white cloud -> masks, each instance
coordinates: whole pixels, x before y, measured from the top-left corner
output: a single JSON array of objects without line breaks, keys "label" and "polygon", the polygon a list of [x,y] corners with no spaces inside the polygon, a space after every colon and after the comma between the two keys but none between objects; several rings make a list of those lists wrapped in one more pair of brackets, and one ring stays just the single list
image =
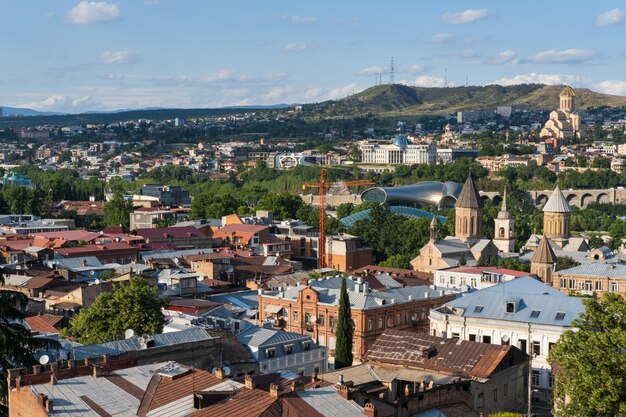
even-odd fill
[{"label": "white cloud", "polygon": [[418,74],[423,72],[426,70],[426,66],[422,64],[413,64],[409,69],[409,73],[414,74]]},{"label": "white cloud", "polygon": [[443,43],[452,41],[454,38],[453,34],[447,33],[439,33],[434,35],[430,38],[430,42],[437,43]]},{"label": "white cloud", "polygon": [[467,50],[462,51],[460,55],[461,58],[466,59],[476,58],[480,55],[479,54],[476,50],[471,49],[467,49]]},{"label": "white cloud", "polygon": [[468,9],[461,12],[454,13],[448,12],[444,13],[441,18],[442,22],[449,24],[461,24],[473,22],[484,18],[488,16],[488,12],[487,9]]},{"label": "white cloud", "polygon": [[626,81],[618,80],[606,80],[595,84],[594,87],[598,92],[617,95],[626,95]]},{"label": "white cloud", "polygon": [[67,22],[78,24],[104,23],[120,20],[119,9],[118,5],[105,2],[97,2],[81,1],[80,3],[66,13],[65,18]]},{"label": "white cloud", "polygon": [[23,103],[22,107],[31,108],[37,110],[54,110],[59,111],[59,109],[64,109],[67,111],[71,110],[75,111],[86,107],[94,108],[98,104],[93,101],[92,97],[88,95],[77,97],[70,97],[64,94],[54,94],[40,100]]},{"label": "white cloud", "polygon": [[446,82],[445,78],[427,75],[423,75],[416,78],[411,84],[420,87],[446,87]]},{"label": "white cloud", "polygon": [[132,64],[137,63],[139,59],[141,54],[136,51],[124,50],[111,52],[107,51],[102,54],[100,58],[103,63],[108,64]]},{"label": "white cloud", "polygon": [[519,61],[517,57],[517,53],[512,50],[505,50],[500,53],[495,57],[487,61],[487,63],[496,65],[511,64],[517,64]]},{"label": "white cloud", "polygon": [[360,89],[356,83],[352,83],[342,87],[336,88],[330,91],[328,95],[328,99],[334,100],[336,99],[343,98],[358,91]]},{"label": "white cloud", "polygon": [[618,8],[616,8],[605,12],[599,15],[596,20],[596,24],[599,26],[620,25],[626,20],[626,12]]},{"label": "white cloud", "polygon": [[283,16],[282,19],[296,25],[309,24],[314,24],[318,22],[318,18],[317,17],[309,16]]},{"label": "white cloud", "polygon": [[160,4],[160,0],[144,0],[144,4],[149,6],[156,5]]},{"label": "white cloud", "polygon": [[314,49],[313,45],[302,42],[294,42],[296,43],[291,43],[286,45],[283,49],[284,52],[298,52],[296,53],[303,52],[309,50]]},{"label": "white cloud", "polygon": [[567,74],[546,74],[533,72],[526,74],[519,74],[509,78],[504,77],[494,81],[489,84],[496,84],[504,86],[520,84],[541,84],[554,85],[571,84],[585,82],[585,78],[577,75]]},{"label": "white cloud", "polygon": [[305,97],[307,100],[311,100],[316,101],[314,100],[320,99],[324,91],[323,88],[319,87],[313,87],[305,91]]},{"label": "white cloud", "polygon": [[592,50],[582,49],[568,49],[564,50],[549,50],[540,52],[527,58],[528,62],[539,64],[575,64],[587,62],[596,56],[596,52]]},{"label": "white cloud", "polygon": [[357,75],[368,76],[374,75],[377,74],[384,72],[384,68],[379,66],[372,66],[363,69],[357,72]]}]

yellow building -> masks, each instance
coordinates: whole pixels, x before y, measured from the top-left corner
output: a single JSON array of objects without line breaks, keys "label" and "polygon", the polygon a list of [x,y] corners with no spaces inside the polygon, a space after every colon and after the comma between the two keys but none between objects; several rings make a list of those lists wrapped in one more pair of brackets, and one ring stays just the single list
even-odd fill
[{"label": "yellow building", "polygon": [[571,87],[566,86],[560,94],[560,104],[559,109],[551,112],[548,120],[539,134],[543,138],[548,137],[562,139],[566,139],[575,137],[579,138],[581,135],[580,129],[581,129],[580,115],[575,112],[575,93]]}]

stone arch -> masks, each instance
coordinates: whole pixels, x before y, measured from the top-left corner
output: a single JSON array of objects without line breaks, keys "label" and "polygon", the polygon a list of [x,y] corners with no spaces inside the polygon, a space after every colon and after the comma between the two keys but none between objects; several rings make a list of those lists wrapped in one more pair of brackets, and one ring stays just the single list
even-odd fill
[{"label": "stone arch", "polygon": [[581,202],[580,206],[583,208],[587,207],[589,203],[594,202],[595,199],[594,198],[591,194],[587,193],[586,193],[582,195],[580,200]]},{"label": "stone arch", "polygon": [[480,197],[482,200],[484,206],[484,203],[488,200],[492,200],[489,196],[485,195],[481,195]]},{"label": "stone arch", "polygon": [[536,200],[536,205],[539,206],[543,206],[548,200],[548,195],[544,194],[538,194]]},{"label": "stone arch", "polygon": [[502,197],[499,195],[494,195],[492,199],[492,201],[494,204],[495,205],[499,205],[502,201]]},{"label": "stone arch", "polygon": [[570,206],[577,206],[579,201],[576,201],[577,197],[578,197],[577,194],[574,193],[566,195],[566,199],[567,201]]},{"label": "stone arch", "polygon": [[607,193],[600,193],[597,197],[596,202],[599,203],[609,203],[609,197]]}]

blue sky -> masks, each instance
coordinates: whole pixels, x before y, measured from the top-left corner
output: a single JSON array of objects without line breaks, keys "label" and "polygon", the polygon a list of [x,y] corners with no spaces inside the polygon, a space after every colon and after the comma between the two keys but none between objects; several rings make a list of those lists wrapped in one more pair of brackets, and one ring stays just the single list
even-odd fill
[{"label": "blue sky", "polygon": [[449,85],[515,84],[524,82],[563,83],[626,96],[626,4],[622,1],[433,1],[338,1],[138,0],[98,1],[56,0],[3,0],[0,30],[0,105],[69,112],[151,107],[194,107],[309,102],[343,97],[375,84],[375,73],[383,73],[383,82],[387,82],[391,56],[395,61],[395,81],[409,85],[438,86]]}]

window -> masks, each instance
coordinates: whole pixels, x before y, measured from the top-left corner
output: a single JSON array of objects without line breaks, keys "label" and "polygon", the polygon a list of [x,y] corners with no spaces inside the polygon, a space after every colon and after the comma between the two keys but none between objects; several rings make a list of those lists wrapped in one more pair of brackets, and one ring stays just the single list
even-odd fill
[{"label": "window", "polygon": [[569,288],[570,289],[575,289],[575,280],[571,279],[568,280]]},{"label": "window", "polygon": [[330,327],[334,329],[336,325],[336,318],[333,316],[329,316],[329,323]]},{"label": "window", "polygon": [[532,373],[532,385],[535,386],[539,386],[540,382],[540,375],[539,371],[533,370]]},{"label": "window", "polygon": [[460,334],[457,332],[453,332],[452,334],[452,338],[454,339],[458,339],[460,338]]},{"label": "window", "polygon": [[618,292],[618,283],[616,282],[611,282],[611,292]]},{"label": "window", "polygon": [[450,276],[449,282],[450,280],[450,285],[455,285],[456,281],[454,276]]},{"label": "window", "polygon": [[549,373],[548,378],[548,387],[552,388],[554,385],[554,378],[552,374],[553,373]]},{"label": "window", "polygon": [[592,286],[591,281],[585,281],[585,291],[590,291],[592,290]]},{"label": "window", "polygon": [[541,342],[539,341],[533,341],[532,344],[532,350],[533,354],[538,356],[539,355],[541,354]]},{"label": "window", "polygon": [[293,322],[298,322],[298,311],[295,311],[294,309],[293,314]]},{"label": "window", "polygon": [[476,278],[471,278],[470,283],[471,281],[470,285],[473,287],[476,287],[477,283],[477,282]]},{"label": "window", "polygon": [[526,340],[520,339],[518,341],[519,349],[524,352],[526,353],[527,351],[527,345]]},{"label": "window", "polygon": [[318,326],[322,326],[323,328],[325,321],[325,317],[323,314],[319,316],[317,320]]},{"label": "window", "polygon": [[311,342],[306,341],[308,342],[303,342],[303,349],[306,351],[311,349]]},{"label": "window", "polygon": [[482,312],[484,308],[484,306],[480,305],[479,305],[475,307],[474,312],[475,313],[482,313]]},{"label": "window", "polygon": [[372,319],[368,319],[367,322],[367,330],[369,331],[373,330],[373,321]]},{"label": "window", "polygon": [[378,329],[382,329],[383,327],[383,319],[384,318],[380,317],[378,319]]},{"label": "window", "polygon": [[305,372],[304,368],[299,368],[297,374],[300,376],[304,376],[304,372]]},{"label": "window", "polygon": [[538,318],[540,314],[541,311],[539,310],[533,310],[531,313],[530,317],[533,318]]},{"label": "window", "polygon": [[515,311],[515,303],[513,302],[506,302],[506,313],[514,313]]},{"label": "window", "polygon": [[507,397],[508,393],[508,383],[505,383],[503,386],[503,396],[506,397]]},{"label": "window", "polygon": [[497,389],[494,389],[493,392],[493,402],[497,402]]},{"label": "window", "polygon": [[602,291],[602,282],[600,281],[595,281],[595,290],[598,291]]},{"label": "window", "polygon": [[268,349],[266,350],[266,354],[268,358],[274,358],[275,356],[275,349],[271,348],[273,349]]},{"label": "window", "polygon": [[293,345],[286,345],[284,346],[285,350],[285,353],[288,354],[292,354],[293,352]]},{"label": "window", "polygon": [[469,337],[469,341],[474,341],[475,343],[477,336],[475,334],[470,334]]},{"label": "window", "polygon": [[557,312],[556,317],[555,315],[555,320],[560,321],[564,320],[565,314],[564,312]]},{"label": "window", "polygon": [[554,342],[549,342],[548,351],[549,354],[555,344]]},{"label": "window", "polygon": [[488,344],[492,343],[491,342],[491,336],[482,336],[482,342]]},{"label": "window", "polygon": [[560,281],[560,288],[566,288],[566,286],[567,280],[563,278],[561,278]]}]

